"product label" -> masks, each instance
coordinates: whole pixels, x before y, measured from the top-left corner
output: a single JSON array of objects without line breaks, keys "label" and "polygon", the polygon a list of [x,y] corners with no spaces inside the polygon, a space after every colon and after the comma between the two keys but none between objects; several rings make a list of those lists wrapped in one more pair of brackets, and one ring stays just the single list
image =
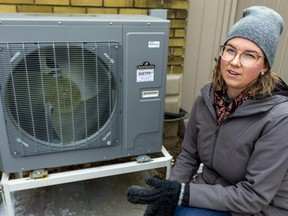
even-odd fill
[{"label": "product label", "polygon": [[148,44],[148,48],[160,48],[160,41],[149,41]]},{"label": "product label", "polygon": [[154,71],[155,65],[151,64],[147,61],[146,61],[141,65],[139,65],[137,66],[136,75],[137,78],[136,79],[137,82],[153,82],[154,80]]}]

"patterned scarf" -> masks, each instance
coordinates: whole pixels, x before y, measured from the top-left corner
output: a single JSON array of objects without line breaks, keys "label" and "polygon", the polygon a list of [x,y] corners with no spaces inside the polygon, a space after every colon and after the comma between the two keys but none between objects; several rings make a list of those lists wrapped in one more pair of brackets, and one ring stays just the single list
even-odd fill
[{"label": "patterned scarf", "polygon": [[231,98],[229,98],[225,91],[215,91],[214,104],[215,109],[217,118],[217,125],[221,125],[225,119],[235,111],[244,101],[248,98],[246,94],[244,93],[239,94],[235,99]]}]

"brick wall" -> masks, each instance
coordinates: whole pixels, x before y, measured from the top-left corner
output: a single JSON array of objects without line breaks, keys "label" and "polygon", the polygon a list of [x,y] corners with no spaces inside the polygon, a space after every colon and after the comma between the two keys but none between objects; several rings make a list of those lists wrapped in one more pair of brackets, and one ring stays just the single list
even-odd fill
[{"label": "brick wall", "polygon": [[184,56],[185,38],[187,21],[186,20],[188,13],[188,0],[0,0],[0,12],[30,12],[53,13],[96,13],[119,14],[149,14],[149,9],[168,9],[168,18],[171,22],[168,62],[167,73],[170,74],[178,74],[183,72],[183,64]]}]

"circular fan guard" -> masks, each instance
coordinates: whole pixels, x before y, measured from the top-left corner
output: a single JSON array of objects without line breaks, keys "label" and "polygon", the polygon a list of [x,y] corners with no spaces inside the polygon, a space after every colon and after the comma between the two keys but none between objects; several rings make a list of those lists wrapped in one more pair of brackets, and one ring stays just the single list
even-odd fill
[{"label": "circular fan guard", "polygon": [[14,121],[20,130],[25,132],[29,137],[45,144],[60,146],[66,146],[80,144],[86,140],[96,135],[109,119],[112,111],[116,105],[116,85],[107,65],[101,58],[90,51],[77,47],[69,49],[61,47],[48,47],[32,52],[19,62],[14,69],[8,82],[6,94],[7,98],[8,109]]}]

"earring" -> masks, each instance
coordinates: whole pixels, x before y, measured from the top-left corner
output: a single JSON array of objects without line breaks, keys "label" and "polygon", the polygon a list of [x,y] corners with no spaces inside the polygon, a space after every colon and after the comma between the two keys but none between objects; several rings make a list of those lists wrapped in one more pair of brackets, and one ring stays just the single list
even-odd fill
[{"label": "earring", "polygon": [[261,74],[261,76],[264,76],[265,74],[266,73],[262,71]]}]

